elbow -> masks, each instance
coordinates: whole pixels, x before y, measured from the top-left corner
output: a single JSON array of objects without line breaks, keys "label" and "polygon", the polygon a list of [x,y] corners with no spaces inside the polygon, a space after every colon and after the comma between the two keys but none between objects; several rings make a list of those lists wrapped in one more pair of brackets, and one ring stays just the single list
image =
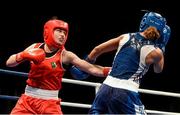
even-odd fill
[{"label": "elbow", "polygon": [[101,52],[102,51],[101,48],[100,49],[97,45],[93,50],[94,50],[95,57],[97,57]]},{"label": "elbow", "polygon": [[161,73],[163,71],[161,70],[154,70],[155,73]]},{"label": "elbow", "polygon": [[163,71],[163,67],[155,67],[154,65],[154,72],[157,73],[161,73]]},{"label": "elbow", "polygon": [[154,64],[154,72],[157,73],[161,73],[163,70],[164,66],[164,62],[160,61],[160,63],[156,64]]},{"label": "elbow", "polygon": [[95,52],[100,52],[100,48],[96,46],[94,49]]},{"label": "elbow", "polygon": [[12,65],[9,61],[8,59],[6,62],[6,66],[9,67],[13,66]]},{"label": "elbow", "polygon": [[15,59],[15,55],[14,55],[10,56],[10,57],[6,62],[6,66],[9,67],[15,67],[17,64],[18,66],[18,64]]},{"label": "elbow", "polygon": [[10,65],[7,60],[6,62],[6,66],[9,67]]},{"label": "elbow", "polygon": [[9,67],[14,67],[16,65],[9,63],[7,60],[6,62],[6,66]]},{"label": "elbow", "polygon": [[97,45],[91,52],[88,56],[89,60],[96,60],[96,58],[100,55],[100,51],[101,51],[99,47]]}]

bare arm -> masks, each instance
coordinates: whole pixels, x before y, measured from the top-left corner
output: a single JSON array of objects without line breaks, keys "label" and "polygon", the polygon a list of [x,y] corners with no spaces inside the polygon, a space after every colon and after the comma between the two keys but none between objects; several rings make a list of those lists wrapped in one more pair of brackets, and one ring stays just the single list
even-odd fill
[{"label": "bare arm", "polygon": [[157,55],[154,59],[154,67],[153,65],[154,69],[154,72],[158,73],[162,72],[164,65],[164,57],[162,52],[158,47],[157,51]]},{"label": "bare arm", "polygon": [[88,56],[89,59],[92,60],[96,60],[97,57],[104,53],[112,51],[117,49],[119,45],[120,40],[123,38],[123,35],[120,36],[116,38],[111,39],[97,46],[92,50]]},{"label": "bare arm", "polygon": [[[6,66],[9,67],[14,67],[20,64],[21,61],[22,63],[22,59],[19,58],[18,60],[16,56],[18,54],[12,54],[8,59],[6,62]],[[28,50],[34,47],[35,44],[32,44],[32,45],[26,48],[25,50]]]},{"label": "bare arm", "polygon": [[64,51],[63,55],[63,59],[64,63],[71,63],[77,67],[81,70],[86,72],[95,76],[104,77],[105,77],[104,72],[103,72],[105,67],[99,66],[100,65],[95,65],[91,64],[86,61],[81,59],[76,55],[73,53],[69,51]]},{"label": "bare arm", "polygon": [[162,72],[164,65],[164,57],[162,51],[158,48],[157,48],[149,54],[146,58],[146,64],[151,65],[149,64],[153,64],[154,71],[155,73],[159,73]]}]

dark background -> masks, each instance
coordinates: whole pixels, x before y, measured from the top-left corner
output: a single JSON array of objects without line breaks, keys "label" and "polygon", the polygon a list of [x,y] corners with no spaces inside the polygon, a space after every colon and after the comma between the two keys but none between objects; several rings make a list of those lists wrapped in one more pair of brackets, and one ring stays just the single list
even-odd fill
[{"label": "dark background", "polygon": [[[180,46],[179,45],[179,36],[178,32],[179,22],[179,16],[177,3],[169,1],[166,2],[161,0],[143,0],[134,2],[129,0],[126,1],[105,1],[99,2],[81,1],[51,1],[39,3],[26,1],[20,3],[12,2],[1,4],[1,8],[0,13],[1,17],[0,19],[1,23],[0,28],[1,28],[0,57],[0,68],[3,69],[25,72],[29,72],[29,63],[26,62],[14,68],[9,68],[5,66],[5,63],[11,54],[16,53],[23,50],[34,42],[43,42],[42,34],[44,23],[53,16],[57,16],[61,19],[69,23],[70,28],[69,37],[66,43],[66,49],[76,53],[79,57],[83,57],[87,54],[97,45],[121,34],[125,33],[138,31],[140,20],[144,13],[139,10],[145,9],[161,13],[167,20],[167,24],[171,27],[172,35],[166,48],[165,59],[165,64],[163,72],[159,74],[153,73],[152,66],[149,71],[145,76],[141,85],[141,88],[148,89],[180,93],[179,79],[178,70],[179,70],[178,63]],[[94,98],[94,88],[83,86],[63,83],[63,88],[60,92],[60,96],[63,101],[91,104]],[[180,99],[172,97],[150,95],[146,94],[141,94],[142,101],[147,109],[167,111],[180,112]],[[24,91],[26,78],[13,75],[7,75],[0,72],[0,95],[13,95],[20,96]],[[104,54],[97,59],[97,64],[105,66],[110,66],[112,62],[115,52],[109,52],[111,53]],[[0,113],[9,113],[17,101],[12,101],[0,99]],[[74,108],[62,106],[63,112],[66,113],[87,113],[89,109]],[[102,83],[105,78],[98,78],[91,76],[84,81],[98,82]],[[67,71],[64,77],[65,78],[73,79]]]}]

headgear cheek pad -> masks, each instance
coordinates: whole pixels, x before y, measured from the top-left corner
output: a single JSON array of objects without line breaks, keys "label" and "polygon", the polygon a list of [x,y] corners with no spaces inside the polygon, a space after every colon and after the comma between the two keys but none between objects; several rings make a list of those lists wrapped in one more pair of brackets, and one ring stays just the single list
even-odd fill
[{"label": "headgear cheek pad", "polygon": [[163,41],[165,45],[166,46],[169,40],[171,33],[171,28],[167,25],[166,25],[163,31],[164,35],[164,37]]},{"label": "headgear cheek pad", "polygon": [[54,20],[50,20],[45,23],[44,28],[44,35],[43,33],[44,37],[44,40],[47,45],[50,46],[57,48],[60,48],[61,46],[61,45],[55,42],[53,38],[53,35],[54,29],[59,28],[60,28],[66,31],[66,36],[65,41],[67,40],[69,29],[68,23],[65,22],[61,20],[53,19]]},{"label": "headgear cheek pad", "polygon": [[148,28],[149,26],[153,26],[157,28],[158,31],[159,29],[161,35],[164,27],[165,27],[166,23],[166,19],[159,14],[154,12],[149,12],[145,13],[145,14],[142,19],[140,23],[139,31],[141,32]]},{"label": "headgear cheek pad", "polygon": [[160,44],[166,46],[169,40],[171,33],[171,29],[168,25],[165,25],[164,29],[163,27],[163,35],[158,39],[157,40],[156,44]]}]

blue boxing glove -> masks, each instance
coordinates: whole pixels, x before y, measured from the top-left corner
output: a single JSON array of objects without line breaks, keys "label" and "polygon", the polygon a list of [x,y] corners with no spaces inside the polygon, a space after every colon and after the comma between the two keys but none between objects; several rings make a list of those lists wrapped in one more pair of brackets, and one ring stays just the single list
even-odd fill
[{"label": "blue boxing glove", "polygon": [[164,54],[165,52],[165,48],[169,40],[171,34],[171,30],[169,26],[167,24],[163,30],[163,34],[162,37],[159,38],[156,43],[156,46],[160,48],[163,52]]},{"label": "blue boxing glove", "polygon": [[74,65],[69,69],[71,70],[69,70],[71,74],[73,77],[74,78],[78,80],[83,80],[89,77],[89,74],[81,70],[75,66]]},{"label": "blue boxing glove", "polygon": [[[78,80],[82,80],[87,79],[90,75],[87,73],[81,70],[74,65],[70,68],[70,72],[73,77]],[[95,60],[91,60],[87,57],[89,56],[87,54],[84,58],[84,60],[85,60],[90,63],[93,64],[95,63]]]}]

